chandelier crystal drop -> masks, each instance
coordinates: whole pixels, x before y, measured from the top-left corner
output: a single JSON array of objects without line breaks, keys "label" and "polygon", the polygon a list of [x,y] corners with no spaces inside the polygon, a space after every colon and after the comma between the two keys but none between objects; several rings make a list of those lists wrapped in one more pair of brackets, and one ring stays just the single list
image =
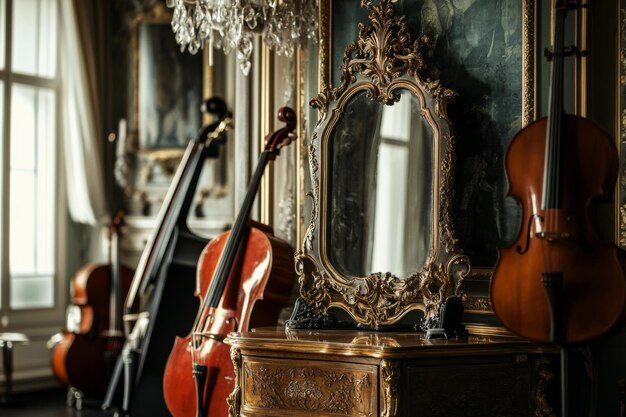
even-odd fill
[{"label": "chandelier crystal drop", "polygon": [[292,57],[295,49],[309,39],[316,41],[318,24],[317,19],[317,0],[167,0],[167,6],[173,8],[172,27],[177,43],[181,45],[181,51],[186,49],[194,55],[207,44],[210,54],[213,48],[220,49],[226,54],[235,51],[241,70],[247,76],[251,66],[250,58],[253,48],[253,34],[261,34],[266,45],[280,55]]}]

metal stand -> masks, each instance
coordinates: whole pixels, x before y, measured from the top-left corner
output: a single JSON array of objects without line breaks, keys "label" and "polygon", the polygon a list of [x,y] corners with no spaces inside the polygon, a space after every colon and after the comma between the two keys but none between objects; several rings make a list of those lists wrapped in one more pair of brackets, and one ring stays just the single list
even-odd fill
[{"label": "metal stand", "polygon": [[0,399],[0,405],[5,406],[14,406],[21,405],[15,401],[12,390],[13,386],[12,375],[13,377],[13,350],[14,344],[23,343],[27,343],[29,340],[26,335],[19,333],[0,333],[0,346],[2,349],[2,358],[4,374],[4,390],[3,395]]},{"label": "metal stand", "polygon": [[336,317],[331,312],[319,314],[315,312],[313,308],[309,305],[299,296],[296,300],[292,314],[289,320],[286,321],[285,326],[288,329],[312,329],[335,328],[341,327]]},{"label": "metal stand", "polygon": [[448,339],[456,337],[464,337],[468,335],[464,325],[461,324],[461,317],[464,309],[461,298],[455,296],[447,298],[441,307],[440,311],[439,324],[437,328],[429,329],[426,330],[426,339],[437,338],[443,338]]},{"label": "metal stand", "polygon": [[82,391],[73,387],[69,387],[67,392],[66,403],[67,407],[74,408],[78,411],[81,411],[83,408],[83,401],[84,395]]},{"label": "metal stand", "polygon": [[550,337],[551,341],[560,347],[561,365],[561,417],[569,417],[568,402],[568,382],[569,354],[568,349],[565,345],[564,340],[563,317],[564,300],[563,287],[563,272],[544,272],[542,275],[542,281],[548,301],[550,309],[550,320],[551,324],[550,331]]}]

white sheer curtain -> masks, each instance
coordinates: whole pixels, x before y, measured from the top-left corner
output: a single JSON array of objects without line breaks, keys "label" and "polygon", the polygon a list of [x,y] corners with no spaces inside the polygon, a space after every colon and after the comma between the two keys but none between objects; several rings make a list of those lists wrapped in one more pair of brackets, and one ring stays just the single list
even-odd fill
[{"label": "white sheer curtain", "polygon": [[97,47],[89,30],[81,30],[81,23],[89,25],[85,20],[86,16],[83,9],[88,6],[79,0],[60,0],[61,8],[61,53],[63,145],[70,215],[74,221],[95,226],[107,215],[107,210],[103,172],[101,124],[96,69],[93,53]]}]

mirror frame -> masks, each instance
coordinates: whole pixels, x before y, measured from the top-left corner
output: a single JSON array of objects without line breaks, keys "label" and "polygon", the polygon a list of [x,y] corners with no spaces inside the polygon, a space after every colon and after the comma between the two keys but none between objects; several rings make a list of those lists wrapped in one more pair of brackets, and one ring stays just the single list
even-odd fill
[{"label": "mirror frame", "polygon": [[[356,322],[378,329],[382,326],[395,324],[411,310],[421,310],[424,314],[423,328],[437,328],[441,304],[450,296],[463,296],[460,286],[470,269],[470,260],[458,249],[451,214],[455,157],[455,141],[446,112],[446,105],[456,94],[427,76],[428,69],[419,49],[429,40],[423,37],[416,40],[410,32],[404,16],[398,16],[393,0],[381,0],[375,5],[372,0],[361,0],[361,6],[369,9],[370,25],[360,24],[358,40],[351,43],[344,52],[340,85],[335,88],[323,82],[322,92],[311,101],[311,105],[319,110],[320,118],[309,145],[309,160],[312,190],[308,195],[312,197],[311,218],[301,248],[296,254],[296,268],[299,278],[301,298],[317,313],[327,312],[332,306],[346,311]],[[389,273],[375,273],[362,277],[348,277],[341,275],[329,260],[326,236],[328,183],[329,179],[328,144],[333,129],[351,98],[360,91],[366,91],[367,97],[383,104],[392,104],[399,99],[398,89],[407,89],[420,100],[421,113],[433,130],[432,222],[431,249],[427,260],[421,270],[408,277],[398,277]]]}]

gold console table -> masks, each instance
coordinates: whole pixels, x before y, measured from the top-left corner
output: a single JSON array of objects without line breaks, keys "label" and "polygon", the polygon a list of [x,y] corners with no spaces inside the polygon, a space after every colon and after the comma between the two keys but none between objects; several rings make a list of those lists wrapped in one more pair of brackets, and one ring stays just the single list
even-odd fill
[{"label": "gold console table", "polygon": [[359,417],[398,417],[402,416],[451,417],[476,416],[537,417],[554,415],[547,401],[547,387],[555,372],[554,364],[559,362],[556,349],[511,338],[471,336],[465,339],[426,339],[419,333],[388,333],[340,330],[287,330],[280,328],[266,328],[251,332],[230,334],[226,341],[232,346],[231,353],[236,375],[235,390],[229,397],[230,417],[342,416]]}]

